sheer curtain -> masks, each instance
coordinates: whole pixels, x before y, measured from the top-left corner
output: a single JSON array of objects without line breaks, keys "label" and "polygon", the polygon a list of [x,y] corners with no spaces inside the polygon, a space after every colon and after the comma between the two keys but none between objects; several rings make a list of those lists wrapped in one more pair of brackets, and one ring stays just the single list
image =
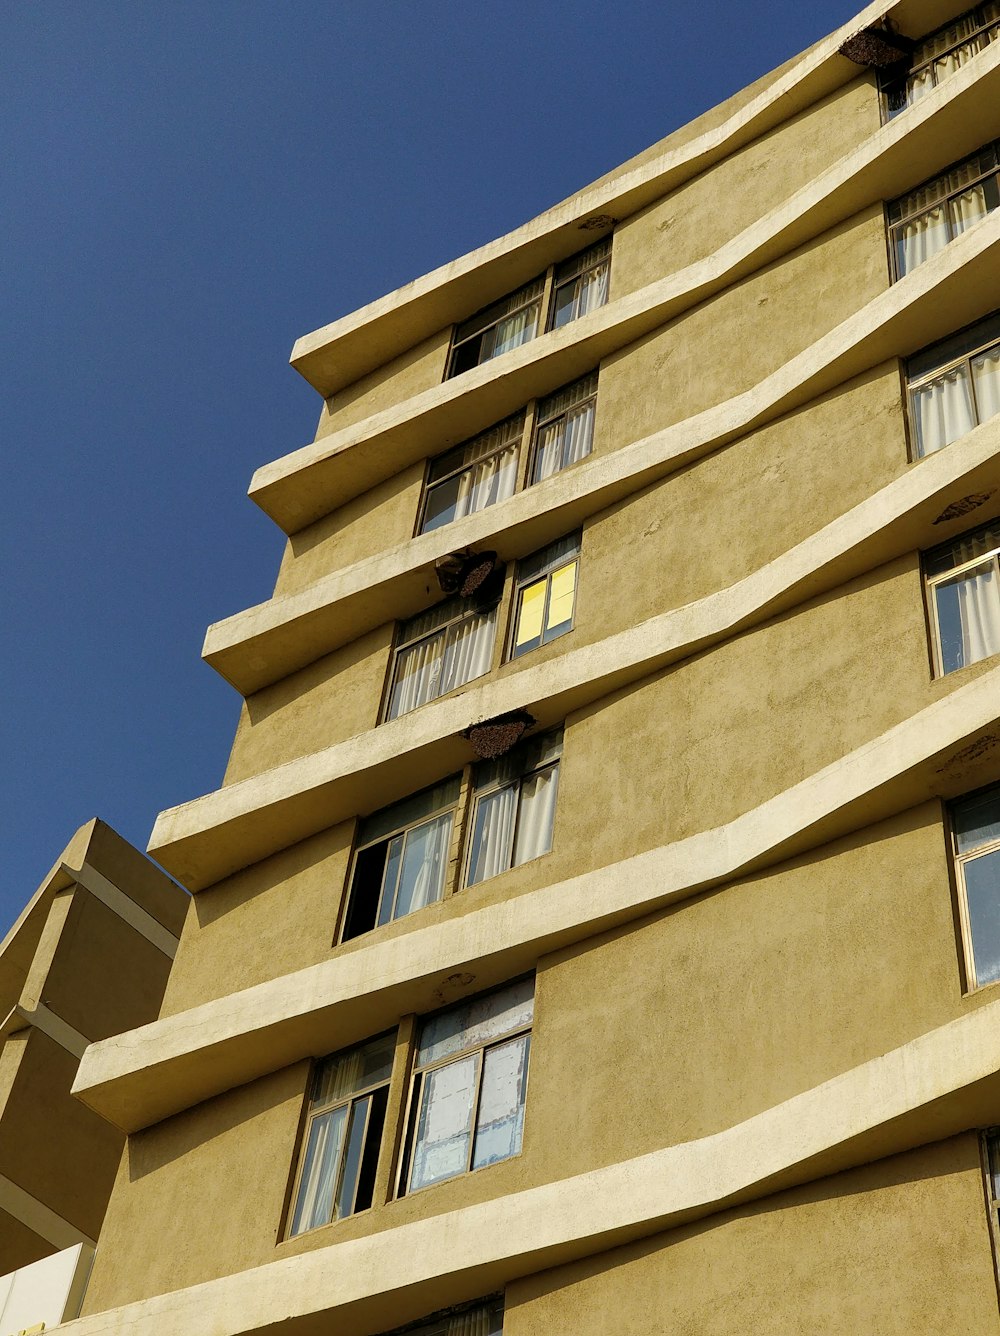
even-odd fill
[{"label": "sheer curtain", "polygon": [[1000,652],[1000,607],[995,566],[991,563],[989,567],[982,568],[972,573],[958,584],[957,590],[962,642],[962,660],[956,667],[977,662]]},{"label": "sheer curtain", "polygon": [[512,446],[498,454],[475,463],[458,477],[458,491],[451,520],[458,520],[469,514],[480,511],[513,494],[516,480],[517,448]]},{"label": "sheer curtain", "polygon": [[449,1318],[446,1330],[446,1336],[494,1336],[502,1331],[502,1326],[495,1325],[493,1316],[488,1308],[475,1308]]},{"label": "sheer curtain", "polygon": [[996,346],[972,359],[972,366],[979,422],[984,422],[1000,412],[1000,346]]},{"label": "sheer curtain", "polygon": [[966,434],[975,424],[975,414],[967,368],[963,365],[912,391],[912,398],[917,437],[918,454],[924,456],[937,450]]},{"label": "sheer curtain", "polygon": [[581,277],[574,318],[578,318],[604,305],[608,299],[610,263],[606,261]]},{"label": "sheer curtain", "polygon": [[564,417],[543,427],[538,438],[535,460],[533,482],[538,482],[585,457],[591,452],[595,411],[595,404],[591,402],[566,413]]},{"label": "sheer curtain", "polygon": [[949,205],[953,235],[960,235],[990,212],[983,183],[979,183],[953,198]]},{"label": "sheer curtain", "polygon": [[902,225],[899,231],[898,251],[901,275],[908,273],[946,246],[950,239],[946,209],[946,205],[942,203]]},{"label": "sheer curtain", "polygon": [[559,766],[555,765],[524,780],[521,786],[520,805],[515,843],[513,851],[512,866],[517,866],[549,851],[551,844],[558,782]]},{"label": "sheer curtain", "polygon": [[[491,663],[494,638],[495,608],[486,613],[473,614],[445,629],[441,633],[402,650],[398,655],[388,717],[392,719],[406,713],[487,672]],[[413,628],[419,634],[419,624]]]},{"label": "sheer curtain", "polygon": [[509,866],[511,835],[517,811],[518,786],[515,782],[479,799],[477,806],[467,884],[472,885],[505,871]]},{"label": "sheer curtain", "polygon": [[484,333],[479,358],[480,363],[490,360],[533,339],[536,334],[540,306],[536,303],[512,314],[502,319]]},{"label": "sheer curtain", "polygon": [[452,827],[452,813],[445,813],[433,820],[408,832],[399,880],[399,885],[393,918],[402,917],[440,899],[449,850]]},{"label": "sheer curtain", "polygon": [[297,1201],[290,1232],[294,1235],[330,1222],[349,1105],[344,1105],[326,1114],[317,1117],[311,1122]]}]

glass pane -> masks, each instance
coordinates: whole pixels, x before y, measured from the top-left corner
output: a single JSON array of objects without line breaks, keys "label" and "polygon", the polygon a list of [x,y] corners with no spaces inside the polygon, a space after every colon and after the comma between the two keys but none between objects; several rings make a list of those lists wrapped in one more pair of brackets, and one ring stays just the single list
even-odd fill
[{"label": "glass pane", "polygon": [[896,233],[896,249],[897,269],[900,276],[909,272],[946,246],[951,237],[946,206],[942,204],[900,225]]},{"label": "glass pane", "polygon": [[573,620],[577,567],[578,562],[574,561],[551,574],[551,588],[545,630],[545,639],[549,640],[571,629]]},{"label": "glass pane", "polygon": [[411,1169],[410,1188],[416,1189],[465,1172],[467,1168],[472,1116],[474,1106],[479,1055],[474,1054],[426,1074],[423,1080],[422,1096]]},{"label": "glass pane", "polygon": [[929,575],[941,574],[971,561],[977,557],[985,557],[1000,549],[1000,523],[993,522],[928,555],[926,559],[926,568]]},{"label": "glass pane", "polygon": [[935,595],[943,672],[947,673],[1000,652],[1000,601],[995,564],[991,561],[953,580],[941,583],[935,588]]},{"label": "glass pane", "polygon": [[377,924],[382,925],[388,922],[394,916],[393,912],[399,880],[404,844],[404,835],[398,835],[389,840],[382,894],[380,900]]},{"label": "glass pane", "polygon": [[499,990],[479,997],[428,1019],[422,1027],[417,1062],[424,1065],[465,1049],[476,1047],[530,1024],[533,1012],[534,978],[528,977]]},{"label": "glass pane", "polygon": [[972,368],[976,399],[978,422],[985,422],[1000,412],[1000,347],[994,347],[972,359]]},{"label": "glass pane", "polygon": [[472,1167],[477,1168],[509,1157],[517,1153],[521,1148],[530,1036],[525,1035],[506,1044],[487,1050],[484,1059],[483,1074]]},{"label": "glass pane", "polygon": [[578,306],[580,290],[582,280],[577,279],[556,289],[554,296],[553,328],[558,328],[575,320],[579,313]]},{"label": "glass pane", "polygon": [[516,866],[548,852],[551,848],[558,783],[559,765],[525,779],[522,786],[512,864]]},{"label": "glass pane", "polygon": [[1000,839],[1000,788],[992,788],[982,793],[954,804],[952,811],[952,819],[959,853],[965,853],[983,845]]},{"label": "glass pane", "polygon": [[977,984],[984,984],[1000,980],[1000,851],[992,851],[964,864],[964,876]]},{"label": "glass pane", "polygon": [[422,526],[422,532],[427,532],[443,526],[453,521],[457,516],[457,510],[462,475],[457,475],[439,484],[428,491],[427,495],[424,520]]},{"label": "glass pane", "polygon": [[367,817],[360,825],[358,836],[359,844],[366,845],[384,836],[413,824],[420,820],[456,803],[460,792],[461,776],[456,775]]},{"label": "glass pane", "polygon": [[311,1097],[311,1107],[316,1108],[335,1100],[344,1099],[375,1084],[388,1080],[391,1072],[396,1038],[395,1031],[391,1031],[367,1043],[327,1058],[317,1069]]},{"label": "glass pane", "polygon": [[400,918],[441,898],[452,829],[452,813],[448,812],[407,833],[395,909],[394,918]]},{"label": "glass pane", "polygon": [[310,1123],[297,1198],[290,1231],[293,1235],[329,1222],[332,1217],[333,1201],[347,1116],[347,1105],[317,1116]]},{"label": "glass pane", "polygon": [[507,870],[510,865],[512,837],[518,802],[518,785],[512,784],[477,799],[466,884],[471,886]]},{"label": "glass pane", "polygon": [[918,453],[923,456],[935,451],[968,433],[976,423],[967,366],[962,365],[948,371],[940,377],[914,390],[912,398],[917,439]]},{"label": "glass pane", "polygon": [[355,1194],[365,1138],[365,1130],[372,1096],[368,1096],[356,1101],[351,1108],[350,1122],[346,1140],[346,1148],[340,1186],[337,1193],[336,1218],[341,1219],[353,1212]]},{"label": "glass pane", "polygon": [[545,599],[548,582],[546,577],[519,591],[514,650],[515,655],[526,652],[541,644]]}]

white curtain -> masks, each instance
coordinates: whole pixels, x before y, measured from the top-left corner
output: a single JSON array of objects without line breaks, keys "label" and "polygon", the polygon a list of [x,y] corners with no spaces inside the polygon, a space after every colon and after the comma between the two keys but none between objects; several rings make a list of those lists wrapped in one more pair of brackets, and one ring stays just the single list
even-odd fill
[{"label": "white curtain", "polygon": [[573,318],[578,318],[604,305],[608,299],[610,263],[606,261],[582,276],[576,302],[576,308]]},{"label": "white curtain", "polygon": [[513,446],[492,457],[477,462],[459,476],[457,496],[452,519],[456,520],[477,512],[513,495],[516,480],[517,448]]},{"label": "white curtain", "polygon": [[529,341],[536,336],[539,310],[538,304],[533,304],[502,319],[484,334],[482,342],[479,362],[483,363]]},{"label": "white curtain", "polygon": [[901,275],[908,273],[946,246],[950,238],[946,207],[943,203],[904,224],[899,230],[899,265]]},{"label": "white curtain", "polygon": [[440,899],[452,828],[452,815],[449,811],[407,833],[393,918],[402,917]]},{"label": "white curtain", "polygon": [[468,879],[468,884],[473,885],[505,871],[510,865],[511,834],[517,811],[518,786],[515,782],[481,798],[477,804]]},{"label": "white curtain", "polygon": [[[984,45],[985,39],[980,35],[963,42],[963,38],[968,37],[978,24],[974,15],[963,19],[922,44],[916,54],[916,59],[927,60],[937,52],[946,52],[937,60],[910,76],[906,84],[906,100],[908,105],[917,101],[940,83],[962,68]],[[954,45],[954,50],[947,50]]]},{"label": "white curtain", "polygon": [[1000,412],[1000,346],[988,350],[972,360],[972,367],[979,421],[983,423]]},{"label": "white curtain", "polygon": [[397,661],[395,679],[390,703],[389,718],[396,718],[487,672],[491,663],[494,639],[495,609],[485,614],[473,614],[445,629],[441,633],[400,652]]},{"label": "white curtain", "polygon": [[313,1119],[310,1126],[299,1190],[290,1233],[294,1235],[329,1222],[332,1216],[334,1198],[349,1106],[344,1105]]},{"label": "white curtain", "polygon": [[966,366],[960,366],[913,391],[913,405],[917,436],[918,454],[924,456],[937,450],[966,434],[976,424],[971,389]]},{"label": "white curtain", "polygon": [[960,235],[971,226],[989,213],[984,186],[981,182],[951,200],[949,205],[953,235]]},{"label": "white curtain", "polygon": [[977,662],[1000,652],[1000,609],[995,566],[990,566],[972,573],[958,584],[957,591],[962,640],[962,660],[956,667]]},{"label": "white curtain", "polygon": [[585,457],[591,452],[595,411],[595,405],[592,401],[568,412],[565,416],[544,427],[539,435],[534,467],[533,482],[538,482]]},{"label": "white curtain", "polygon": [[524,780],[521,786],[517,831],[511,866],[517,866],[549,851],[551,844],[558,782],[559,766],[555,765]]}]

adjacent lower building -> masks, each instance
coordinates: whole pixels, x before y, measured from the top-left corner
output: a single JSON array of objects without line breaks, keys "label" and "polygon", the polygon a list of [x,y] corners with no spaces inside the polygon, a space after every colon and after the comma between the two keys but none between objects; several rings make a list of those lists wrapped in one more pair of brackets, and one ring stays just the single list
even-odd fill
[{"label": "adjacent lower building", "polygon": [[209,628],[204,656],[245,698],[223,786],[158,818],[150,850],[193,895],[158,1021],[88,1047],[75,1090],[128,1137],[75,1336],[311,1336],[727,1333],[1000,1333],[994,1238],[1000,1182],[1000,545],[1000,5],[904,0],[871,7],[810,50],[520,229],[299,340],[291,361],[324,400],[316,439],[257,472],[250,495],[289,537],[273,598]]}]

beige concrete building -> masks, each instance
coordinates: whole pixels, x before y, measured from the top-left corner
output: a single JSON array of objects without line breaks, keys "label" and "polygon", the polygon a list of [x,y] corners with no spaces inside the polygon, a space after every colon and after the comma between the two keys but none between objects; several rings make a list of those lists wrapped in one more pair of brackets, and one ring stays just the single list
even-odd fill
[{"label": "beige concrete building", "polygon": [[1000,513],[1000,5],[901,0],[871,7],[798,58],[520,229],[298,341],[291,360],[324,399],[316,440],[258,471],[250,495],[289,536],[273,598],[210,628],[204,655],[246,699],[223,787],[159,817],[150,850],[194,894],[159,1020],[89,1046],[75,1086],[83,1102],[129,1135],[75,1336],[475,1334],[999,1333],[993,1132],[1000,1115]]},{"label": "beige concrete building", "polygon": [[0,945],[0,1165],[0,1332],[7,1336],[44,1321],[51,1327],[68,1314],[76,1317],[124,1146],[124,1133],[74,1098],[71,1089],[87,1045],[157,1019],[189,898],[180,888],[104,823],[94,819],[77,831]]}]

